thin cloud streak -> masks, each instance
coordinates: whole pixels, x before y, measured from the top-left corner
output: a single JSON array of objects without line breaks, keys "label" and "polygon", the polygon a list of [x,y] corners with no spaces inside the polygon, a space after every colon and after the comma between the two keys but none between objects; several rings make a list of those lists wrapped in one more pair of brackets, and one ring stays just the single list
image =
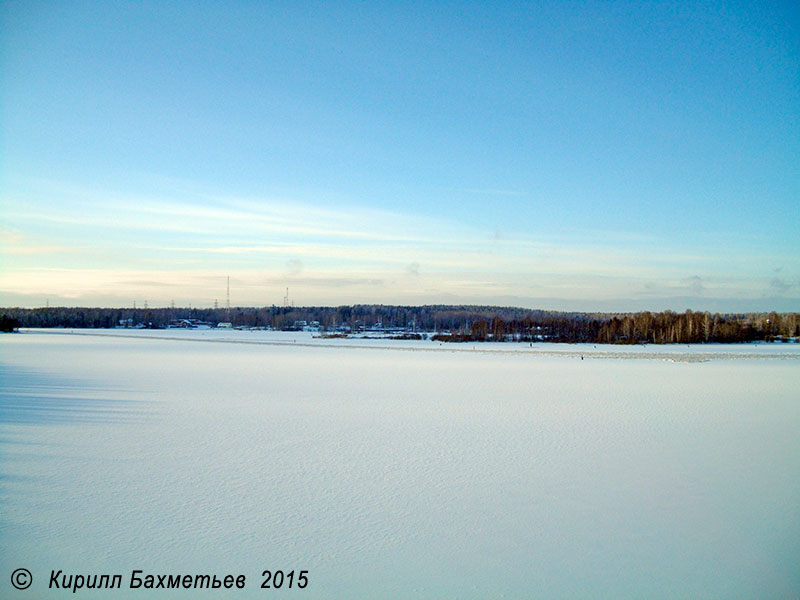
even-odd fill
[{"label": "thin cloud streak", "polygon": [[[510,231],[494,237],[490,228],[481,229],[452,221],[352,207],[336,210],[313,207],[298,202],[212,197],[208,206],[173,200],[158,202],[149,198],[93,194],[69,204],[38,201],[23,212],[5,198],[4,203],[12,208],[3,217],[13,225],[0,229],[3,254],[16,260],[0,273],[0,289],[7,298],[53,292],[65,297],[148,297],[153,303],[168,294],[200,299],[226,275],[237,276],[240,290],[260,290],[245,297],[250,302],[264,302],[264,288],[291,285],[315,303],[376,301],[386,303],[401,298],[423,298],[423,292],[468,297],[486,294],[585,298],[654,297],[659,294],[752,296],[789,292],[782,280],[760,278],[762,264],[797,266],[795,257],[753,254],[732,259],[710,249],[710,244],[678,250],[648,234],[633,235],[626,245],[613,244],[607,232],[593,236],[585,231],[564,234]],[[78,239],[87,241],[83,246],[60,243]],[[51,244],[36,243],[36,239],[49,239]],[[730,260],[739,260],[733,272]]]}]

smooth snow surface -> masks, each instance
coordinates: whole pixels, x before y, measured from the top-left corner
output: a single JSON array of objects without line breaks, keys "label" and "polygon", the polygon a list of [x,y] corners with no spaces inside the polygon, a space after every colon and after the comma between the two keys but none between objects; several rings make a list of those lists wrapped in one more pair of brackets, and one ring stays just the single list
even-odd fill
[{"label": "smooth snow surface", "polygon": [[[799,345],[596,347],[590,345],[448,344],[375,340],[319,340],[306,333],[185,331],[31,332],[0,337],[0,598],[263,598],[271,595],[316,598],[798,598],[800,590],[800,351]],[[125,588],[130,572],[246,574],[246,590],[188,592],[131,590],[67,592],[46,589],[51,568],[69,573],[122,573]],[[306,590],[260,590],[262,570],[310,571]],[[33,572],[34,586],[22,593],[9,588],[9,573],[21,566]]]}]

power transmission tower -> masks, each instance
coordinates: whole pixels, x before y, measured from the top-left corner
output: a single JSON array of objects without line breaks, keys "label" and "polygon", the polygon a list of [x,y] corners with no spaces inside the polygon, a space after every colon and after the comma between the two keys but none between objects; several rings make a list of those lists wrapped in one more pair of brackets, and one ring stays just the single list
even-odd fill
[{"label": "power transmission tower", "polygon": [[229,323],[230,321],[230,314],[231,310],[230,303],[230,278],[228,275],[227,279],[226,300],[227,316]]}]

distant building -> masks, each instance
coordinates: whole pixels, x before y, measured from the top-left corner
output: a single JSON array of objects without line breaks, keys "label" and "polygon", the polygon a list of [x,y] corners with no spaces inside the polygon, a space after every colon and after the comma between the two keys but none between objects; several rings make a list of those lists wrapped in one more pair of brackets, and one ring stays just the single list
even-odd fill
[{"label": "distant building", "polygon": [[168,328],[175,328],[198,329],[210,329],[211,325],[209,322],[196,319],[174,319],[169,322]]}]

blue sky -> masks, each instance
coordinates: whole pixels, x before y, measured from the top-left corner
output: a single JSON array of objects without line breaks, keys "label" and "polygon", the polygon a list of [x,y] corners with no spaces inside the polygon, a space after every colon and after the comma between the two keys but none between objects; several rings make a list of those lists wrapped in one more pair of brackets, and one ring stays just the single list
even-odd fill
[{"label": "blue sky", "polygon": [[224,300],[227,275],[233,304],[280,304],[286,286],[297,304],[388,303],[472,303],[586,310],[800,310],[800,11],[791,3],[554,2],[550,3],[216,3],[56,3],[0,2],[0,306],[167,304],[206,306]]}]

